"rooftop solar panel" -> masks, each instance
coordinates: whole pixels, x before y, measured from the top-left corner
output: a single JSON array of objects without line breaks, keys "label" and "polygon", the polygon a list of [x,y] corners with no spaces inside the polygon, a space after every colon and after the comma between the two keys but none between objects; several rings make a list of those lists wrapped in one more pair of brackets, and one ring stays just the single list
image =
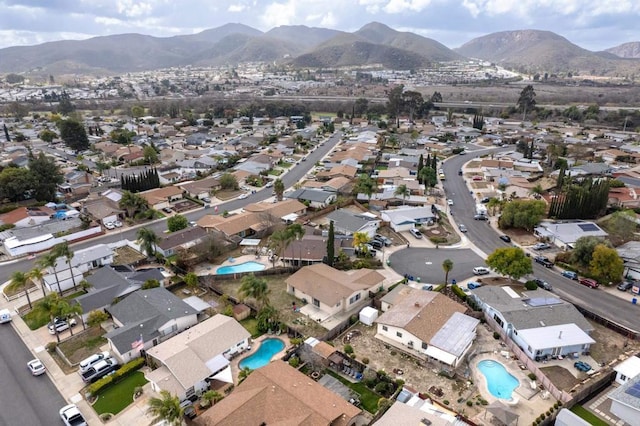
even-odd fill
[{"label": "rooftop solar panel", "polygon": [[554,297],[538,297],[536,298],[532,298],[527,300],[526,302],[529,306],[536,307],[554,305],[560,304],[563,302],[559,299]]},{"label": "rooftop solar panel", "polygon": [[599,230],[597,226],[595,224],[591,223],[586,223],[582,224],[579,224],[578,226],[582,231],[587,232],[597,231]]},{"label": "rooftop solar panel", "polygon": [[635,383],[626,390],[625,393],[626,393],[637,398],[640,398],[640,382],[636,382],[638,383]]}]

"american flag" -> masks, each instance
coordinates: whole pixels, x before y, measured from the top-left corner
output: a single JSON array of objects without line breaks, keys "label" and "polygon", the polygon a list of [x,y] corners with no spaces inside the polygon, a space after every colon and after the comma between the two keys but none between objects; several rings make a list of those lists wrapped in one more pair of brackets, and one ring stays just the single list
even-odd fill
[{"label": "american flag", "polygon": [[136,339],[131,345],[132,349],[137,350],[135,349],[140,350],[144,347],[144,341],[142,335],[140,335],[139,339]]}]

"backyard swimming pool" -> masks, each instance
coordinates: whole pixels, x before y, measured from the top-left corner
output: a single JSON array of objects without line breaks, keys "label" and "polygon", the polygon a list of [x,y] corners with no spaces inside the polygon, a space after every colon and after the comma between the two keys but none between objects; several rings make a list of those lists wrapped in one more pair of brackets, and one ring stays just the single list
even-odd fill
[{"label": "backyard swimming pool", "polygon": [[519,381],[514,376],[510,374],[502,364],[496,361],[490,360],[483,360],[478,363],[477,366],[480,371],[486,378],[488,390],[494,397],[507,400],[512,399],[513,390],[519,385]]},{"label": "backyard swimming pool", "polygon": [[284,342],[280,339],[276,338],[270,338],[263,340],[256,352],[250,356],[240,361],[239,366],[242,369],[247,368],[254,370],[262,367],[266,365],[270,362],[274,355],[281,351],[285,346]]},{"label": "backyard swimming pool", "polygon": [[241,263],[236,265],[232,265],[224,266],[217,268],[216,273],[220,275],[225,274],[230,274],[244,272],[249,272],[262,271],[267,267],[263,264],[258,262],[252,261]]}]

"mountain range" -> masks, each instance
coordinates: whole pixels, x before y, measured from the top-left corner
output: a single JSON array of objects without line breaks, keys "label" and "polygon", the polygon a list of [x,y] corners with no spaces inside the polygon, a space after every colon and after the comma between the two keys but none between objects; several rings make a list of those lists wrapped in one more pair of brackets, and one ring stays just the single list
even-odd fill
[{"label": "mountain range", "polygon": [[250,62],[267,62],[298,67],[330,68],[340,66],[361,66],[378,64],[390,69],[410,69],[422,67],[431,63],[472,58],[481,59],[526,72],[566,72],[602,75],[630,75],[640,73],[640,42],[627,43],[601,52],[588,51],[552,31],[524,30],[493,33],[472,40],[453,50],[434,40],[409,32],[400,32],[380,23],[372,22],[353,32],[348,32],[303,26],[280,26],[264,32],[242,24],[229,24],[195,34],[162,38],[139,34],[125,34],[96,37],[79,41],[56,41],[33,46],[23,46],[0,49],[0,73],[21,73],[41,75],[80,74],[114,74],[189,65],[200,66],[222,66]]}]

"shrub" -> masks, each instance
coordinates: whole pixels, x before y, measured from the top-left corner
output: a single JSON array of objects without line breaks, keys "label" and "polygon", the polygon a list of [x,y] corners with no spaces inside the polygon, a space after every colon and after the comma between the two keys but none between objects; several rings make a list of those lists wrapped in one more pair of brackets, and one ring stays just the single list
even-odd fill
[{"label": "shrub", "polygon": [[397,355],[397,352],[392,350],[390,353],[391,356],[393,356]]},{"label": "shrub", "polygon": [[533,381],[535,381],[537,378],[535,374],[533,373],[529,373],[528,376],[529,379]]},{"label": "shrub", "polygon": [[556,402],[556,404],[555,402],[553,406],[556,410],[559,406],[559,402]]},{"label": "shrub", "polygon": [[527,281],[525,284],[525,288],[528,290],[536,290],[538,286],[537,285],[534,281]]},{"label": "shrub", "polygon": [[51,353],[55,352],[57,345],[57,343],[55,342],[50,342],[46,344],[45,348],[47,351],[47,352]]},{"label": "shrub", "polygon": [[469,407],[473,406],[473,402],[469,400],[466,402],[467,407],[468,406]]},{"label": "shrub", "polygon": [[343,349],[346,354],[352,354],[354,352],[353,348],[350,344],[346,344]]},{"label": "shrub", "polygon": [[447,243],[447,238],[442,236],[432,236],[428,239],[434,244],[443,244]]},{"label": "shrub", "polygon": [[485,406],[488,405],[488,401],[482,398],[479,401],[481,405]]},{"label": "shrub", "polygon": [[380,394],[384,394],[387,392],[388,388],[388,383],[384,382],[380,382],[375,386],[374,390],[375,392]]},{"label": "shrub", "polygon": [[145,361],[144,358],[137,358],[121,366],[114,374],[108,375],[100,379],[88,387],[88,392],[92,395],[96,395],[101,390],[112,383],[117,382],[120,378],[124,377],[130,373],[137,370],[143,366]]},{"label": "shrub", "polygon": [[356,359],[356,355],[357,354],[353,353],[351,355],[350,353],[350,357],[353,359]]},{"label": "shrub", "polygon": [[298,357],[294,356],[289,359],[289,365],[294,368],[297,368],[300,364],[300,360]]},{"label": "shrub", "polygon": [[441,292],[445,287],[446,289],[447,284],[445,283],[439,285],[432,290],[435,292]]},{"label": "shrub", "polygon": [[369,379],[364,379],[363,382],[367,388],[373,389],[375,386],[377,382],[376,380],[372,378],[367,378]]},{"label": "shrub", "polygon": [[456,285],[452,285],[451,288],[452,292],[462,300],[465,301],[467,297],[466,293],[458,286]]},{"label": "shrub", "polygon": [[449,400],[444,400],[443,403],[445,405],[449,405],[450,401],[449,403]]},{"label": "shrub", "polygon": [[366,357],[362,359],[362,363],[366,365],[369,364],[370,361],[369,358]]},{"label": "shrub", "polygon": [[494,330],[493,337],[495,340],[499,340],[500,339],[500,335],[496,330],[495,332]]}]

